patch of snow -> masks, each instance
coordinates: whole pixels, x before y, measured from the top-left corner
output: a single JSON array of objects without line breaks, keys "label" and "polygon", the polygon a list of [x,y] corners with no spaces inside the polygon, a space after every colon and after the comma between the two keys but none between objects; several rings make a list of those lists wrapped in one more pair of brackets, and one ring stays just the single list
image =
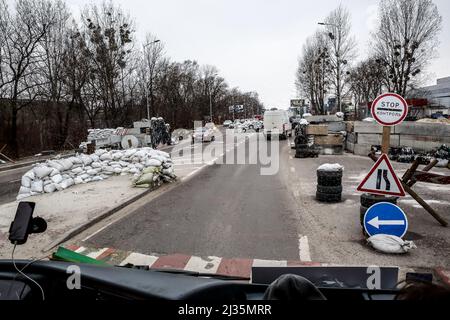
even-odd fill
[{"label": "patch of snow", "polygon": [[330,172],[343,171],[344,169],[345,168],[341,165],[336,163],[337,164],[324,164],[320,166],[317,170],[320,171],[326,171]]}]

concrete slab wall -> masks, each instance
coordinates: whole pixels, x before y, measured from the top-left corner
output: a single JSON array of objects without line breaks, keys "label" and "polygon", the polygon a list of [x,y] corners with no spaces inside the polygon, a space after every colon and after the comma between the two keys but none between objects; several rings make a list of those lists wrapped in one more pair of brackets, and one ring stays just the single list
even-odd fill
[{"label": "concrete slab wall", "polygon": [[[391,147],[411,147],[419,151],[430,151],[439,147],[444,144],[450,145],[450,125],[442,124],[419,123],[411,122],[405,122],[400,125],[396,126],[391,129]],[[372,145],[381,145],[382,135],[382,126],[375,123],[361,122],[354,122],[354,132],[356,136],[356,142],[350,141],[355,146],[350,146],[356,155],[367,155]]]}]

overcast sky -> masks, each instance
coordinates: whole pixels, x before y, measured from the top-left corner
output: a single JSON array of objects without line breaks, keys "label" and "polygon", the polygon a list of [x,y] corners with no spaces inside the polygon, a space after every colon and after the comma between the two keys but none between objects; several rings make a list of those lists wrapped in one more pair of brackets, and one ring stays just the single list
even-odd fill
[{"label": "overcast sky", "polygon": [[[349,9],[352,17],[353,33],[357,41],[360,57],[367,55],[370,31],[375,27],[378,0],[315,0],[309,1],[295,0],[128,0],[113,0],[135,19],[137,39],[142,40],[146,32],[151,32],[164,42],[167,54],[175,61],[196,60],[201,64],[215,65],[231,86],[247,91],[257,91],[266,107],[287,107],[291,98],[296,98],[296,92],[294,84],[298,57],[304,42],[318,27],[317,22],[322,21],[329,12],[342,2]],[[435,0],[444,19],[438,58],[433,61],[429,69],[428,83],[433,84],[437,77],[450,76],[450,0]],[[74,13],[78,14],[81,8],[93,1],[83,0],[66,0]]]}]

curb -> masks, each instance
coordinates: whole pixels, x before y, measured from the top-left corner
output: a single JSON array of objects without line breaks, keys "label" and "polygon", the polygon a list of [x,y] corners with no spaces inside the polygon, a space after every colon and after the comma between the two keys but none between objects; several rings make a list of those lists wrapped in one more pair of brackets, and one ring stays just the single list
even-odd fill
[{"label": "curb", "polygon": [[[30,161],[26,162],[18,163],[10,165],[4,165],[0,166],[0,172],[17,169],[25,167],[39,163],[44,162],[47,160],[54,159],[54,157],[50,157],[43,159]],[[70,154],[66,155],[61,155],[60,159],[68,158],[73,156],[76,154]]]},{"label": "curb", "polygon": [[[149,189],[140,194],[135,196],[115,207],[97,216],[91,220],[86,223],[75,228],[69,231],[60,238],[51,243],[47,248],[42,251],[46,252],[53,249],[59,245],[67,241],[96,224],[135,202],[154,191],[158,190],[162,186],[157,186],[159,187]],[[175,183],[180,181],[176,180]]]},{"label": "curb", "polygon": [[[182,254],[143,254],[136,252],[116,249],[107,247],[103,248],[85,247],[76,244],[66,245],[65,248],[113,266],[123,266],[129,264],[136,266],[143,266],[153,270],[169,269],[170,270],[182,270],[206,275],[211,274],[229,277],[237,277],[241,280],[251,282],[252,269],[257,267],[354,267],[349,266],[316,262],[281,260],[265,260],[250,258],[228,258],[212,256],[204,257]],[[399,267],[399,282],[402,281],[408,272],[416,272],[411,268]]]}]

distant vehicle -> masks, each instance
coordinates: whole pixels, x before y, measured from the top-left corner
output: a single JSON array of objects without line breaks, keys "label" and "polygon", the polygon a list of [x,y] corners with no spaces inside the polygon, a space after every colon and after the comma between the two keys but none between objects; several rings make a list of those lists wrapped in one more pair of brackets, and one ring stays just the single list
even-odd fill
[{"label": "distant vehicle", "polygon": [[217,131],[217,128],[215,124],[211,122],[205,124],[205,128],[210,129],[214,131]]},{"label": "distant vehicle", "polygon": [[224,120],[223,126],[227,128],[233,123],[231,120],[226,120],[225,122]]},{"label": "distant vehicle", "polygon": [[288,136],[292,136],[292,128],[287,111],[283,110],[278,110],[274,111],[267,111],[264,115],[264,135],[266,136],[267,140],[271,140],[272,135],[279,135],[279,139],[287,139]]},{"label": "distant vehicle", "polygon": [[203,128],[197,128],[194,132],[192,136],[192,143],[199,142],[211,142],[215,141],[215,135],[214,130],[206,127],[201,127]]},{"label": "distant vehicle", "polygon": [[254,117],[256,120],[263,121],[264,118],[263,115],[255,115]]}]

